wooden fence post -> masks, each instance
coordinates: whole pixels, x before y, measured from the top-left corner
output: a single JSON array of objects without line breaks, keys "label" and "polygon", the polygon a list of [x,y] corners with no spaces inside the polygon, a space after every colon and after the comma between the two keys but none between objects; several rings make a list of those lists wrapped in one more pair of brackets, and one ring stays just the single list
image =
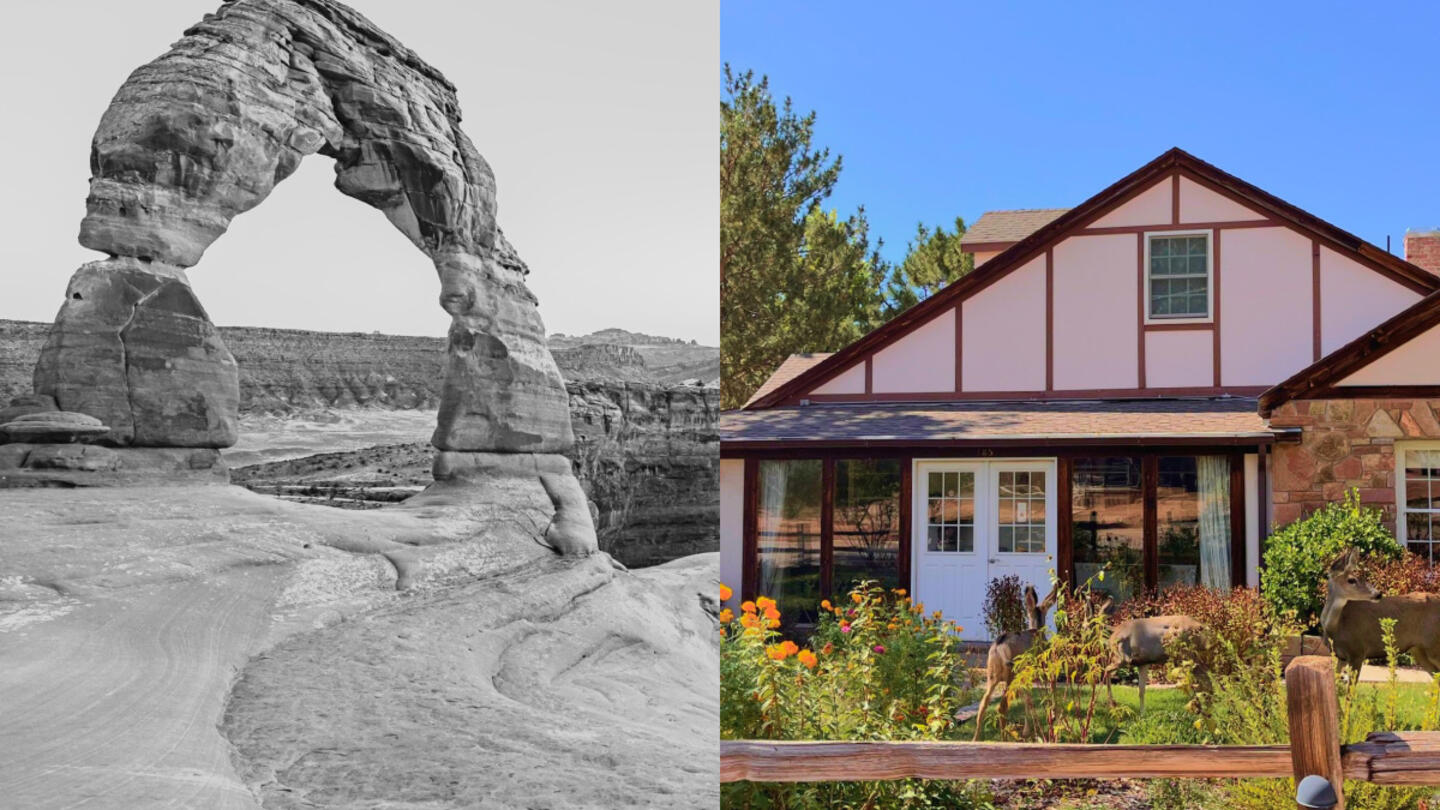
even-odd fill
[{"label": "wooden fence post", "polygon": [[1307,775],[1316,774],[1330,781],[1339,800],[1335,808],[1342,810],[1345,805],[1342,784],[1342,772],[1334,662],[1329,656],[1298,656],[1285,669],[1288,717],[1293,774],[1296,785]]}]

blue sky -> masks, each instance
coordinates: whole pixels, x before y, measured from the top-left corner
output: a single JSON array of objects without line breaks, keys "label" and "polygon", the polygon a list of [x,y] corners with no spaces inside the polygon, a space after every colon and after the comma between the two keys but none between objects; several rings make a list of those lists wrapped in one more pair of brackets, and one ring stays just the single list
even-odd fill
[{"label": "blue sky", "polygon": [[826,205],[847,213],[863,202],[874,234],[885,238],[887,258],[900,259],[917,222],[950,224],[958,214],[972,224],[985,209],[1073,206],[1169,148],[1176,145],[1383,248],[1388,233],[1399,255],[1406,228],[1440,228],[1440,47],[1440,4],[1204,3],[1181,12],[1150,4],[1053,4],[905,2],[776,2],[721,0],[721,57],[735,68],[769,75],[776,98],[790,95],[800,111],[817,111],[816,141],[845,156],[841,180]]}]

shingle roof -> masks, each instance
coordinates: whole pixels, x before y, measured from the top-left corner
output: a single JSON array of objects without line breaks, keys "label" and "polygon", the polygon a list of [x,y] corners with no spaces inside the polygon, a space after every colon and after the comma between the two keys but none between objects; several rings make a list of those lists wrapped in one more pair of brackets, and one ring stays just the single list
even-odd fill
[{"label": "shingle roof", "polygon": [[888,404],[866,403],[834,403],[724,412],[719,423],[722,444],[737,442],[851,442],[1067,440],[1101,439],[1264,438],[1271,436],[1253,398],[1224,397],[1218,398],[1079,401],[1033,401]]},{"label": "shingle roof", "polygon": [[806,371],[829,357],[831,353],[797,353],[789,356],[754,393],[746,403],[746,406]]},{"label": "shingle roof", "polygon": [[1010,243],[1017,242],[1033,233],[1068,211],[1068,208],[1049,208],[994,211],[985,212],[974,224],[969,227],[961,241],[962,247],[973,244],[992,243]]}]

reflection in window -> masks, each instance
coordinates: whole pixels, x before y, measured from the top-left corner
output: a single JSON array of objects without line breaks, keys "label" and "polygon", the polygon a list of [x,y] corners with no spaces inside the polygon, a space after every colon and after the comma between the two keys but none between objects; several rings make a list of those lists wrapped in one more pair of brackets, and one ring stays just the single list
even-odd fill
[{"label": "reflection in window", "polygon": [[1046,473],[1042,471],[1003,471],[998,474],[998,530],[997,551],[1004,553],[1044,553],[1046,549]]},{"label": "reflection in window", "polygon": [[833,524],[833,587],[836,594],[846,594],[856,581],[875,580],[887,588],[898,588],[898,558],[900,545],[899,502],[901,468],[898,460],[838,460],[835,465],[835,491]]},{"label": "reflection in window", "polygon": [[1230,509],[1230,462],[1227,456],[1159,457],[1156,500],[1160,590],[1177,585],[1202,584],[1210,588],[1226,589],[1230,587],[1231,560]]},{"label": "reflection in window", "polygon": [[776,599],[785,625],[810,624],[816,620],[816,610],[820,599],[822,462],[818,460],[796,460],[792,461],[761,461],[759,467],[759,494],[756,519],[756,545],[760,571],[756,593]]},{"label": "reflection in window", "polygon": [[[1144,586],[1143,552],[1144,544],[1144,503],[1140,459],[1123,457],[1107,458],[1075,458],[1072,467],[1072,537],[1076,584],[1090,581],[1094,590],[1110,594],[1120,601],[1142,593]],[[1103,582],[1096,574],[1104,570]]]},{"label": "reflection in window", "polygon": [[1440,450],[1422,450],[1402,449],[1404,470],[1404,490],[1402,524],[1408,549],[1433,563],[1436,559],[1435,545],[1440,541]]},{"label": "reflection in window", "polygon": [[927,550],[931,552],[973,552],[975,524],[975,486],[974,473],[969,471],[949,472],[936,471],[927,473]]}]

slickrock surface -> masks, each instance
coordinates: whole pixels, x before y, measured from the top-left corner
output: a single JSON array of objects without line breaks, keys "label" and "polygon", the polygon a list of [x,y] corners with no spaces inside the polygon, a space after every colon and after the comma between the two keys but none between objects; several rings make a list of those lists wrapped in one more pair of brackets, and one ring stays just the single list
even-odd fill
[{"label": "slickrock surface", "polygon": [[349,512],[282,502],[233,487],[0,491],[0,685],[1,793],[5,805],[28,808],[497,806],[552,807],[713,807],[717,802],[718,669],[714,618],[717,566],[714,554],[629,574],[602,556],[562,559],[521,530],[505,528],[494,516],[433,507]]},{"label": "slickrock surface", "polygon": [[460,128],[461,116],[453,86],[434,68],[356,12],[332,0],[232,0],[190,28],[168,52],[133,72],[110,103],[91,142],[92,179],[79,242],[111,257],[76,270],[36,371],[36,393],[54,395],[62,409],[89,412],[114,428],[109,440],[121,445],[223,447],[234,443],[239,388],[235,363],[184,276],[237,215],[261,203],[306,157],[318,152],[335,160],[337,189],[378,209],[435,263],[442,307],[451,317],[434,445],[448,451],[563,453],[572,441],[563,384],[547,346],[535,299],[524,283],[529,270],[496,226],[496,189],[492,171]]}]

